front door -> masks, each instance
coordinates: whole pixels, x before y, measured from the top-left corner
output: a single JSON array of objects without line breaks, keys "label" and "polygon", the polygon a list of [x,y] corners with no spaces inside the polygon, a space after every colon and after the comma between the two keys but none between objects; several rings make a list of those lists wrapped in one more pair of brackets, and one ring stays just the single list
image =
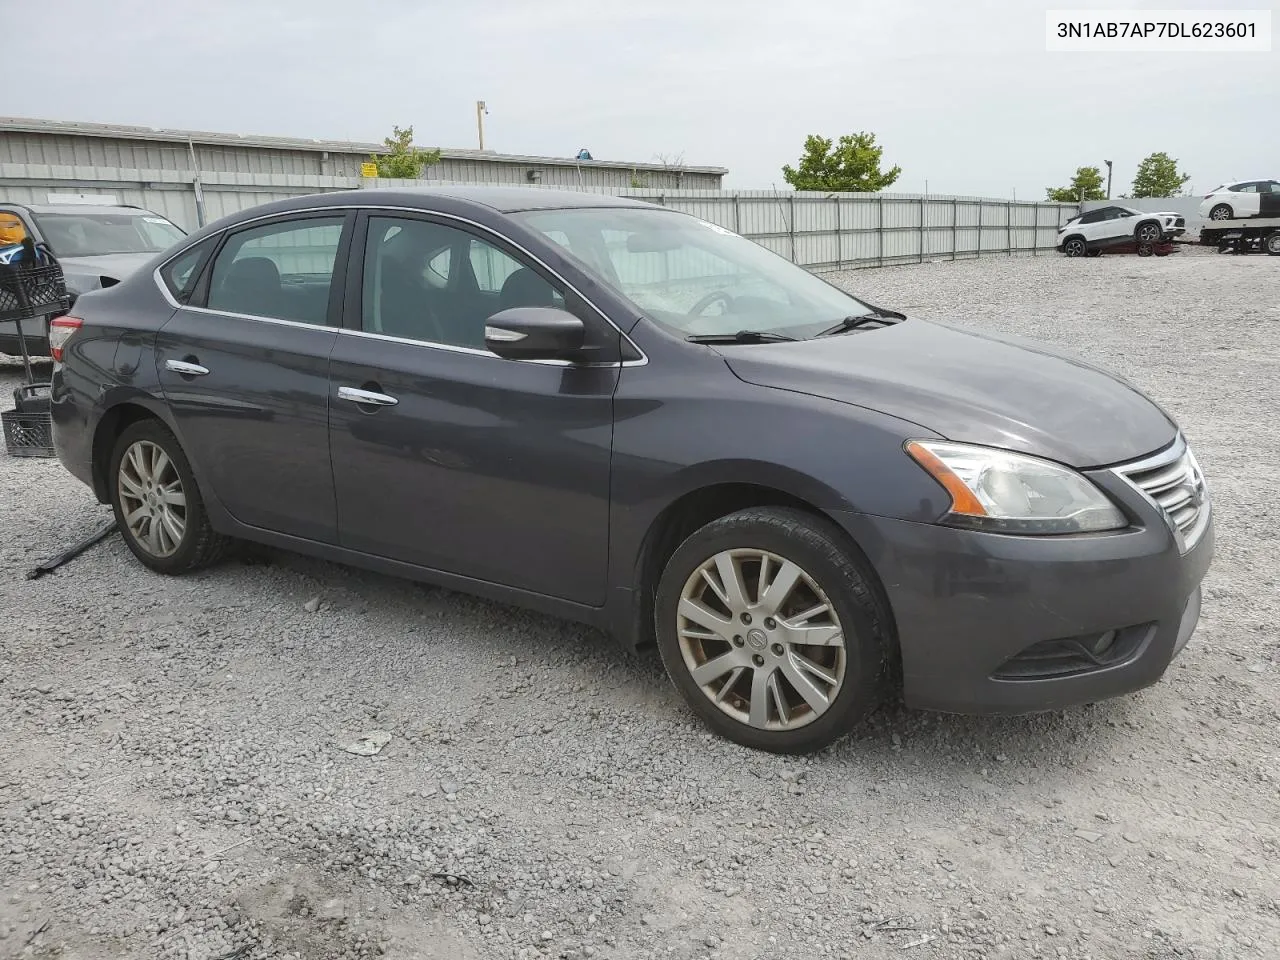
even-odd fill
[{"label": "front door", "polygon": [[1265,217],[1280,217],[1280,181],[1264,181],[1259,184],[1259,215]]},{"label": "front door", "polygon": [[330,426],[341,545],[358,551],[590,605],[602,605],[605,599],[613,393],[620,373],[616,363],[588,366],[503,360],[484,349],[484,320],[493,313],[512,306],[566,306],[565,293],[543,272],[498,238],[447,222],[408,215],[367,217],[352,248],[363,251],[362,266],[352,263],[346,332],[339,336],[331,361]]},{"label": "front door", "polygon": [[247,525],[311,540],[336,543],[337,526],[328,438],[328,364],[343,306],[333,281],[355,215],[337,214],[281,218],[232,233],[222,243],[189,305],[181,306],[156,337],[156,359],[159,377],[188,454],[198,474],[234,518]]}]

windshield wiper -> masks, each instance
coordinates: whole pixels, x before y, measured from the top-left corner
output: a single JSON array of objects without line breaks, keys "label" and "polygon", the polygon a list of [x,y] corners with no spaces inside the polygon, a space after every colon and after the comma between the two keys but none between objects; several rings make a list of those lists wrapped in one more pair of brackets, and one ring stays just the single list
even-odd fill
[{"label": "windshield wiper", "polygon": [[739,343],[744,344],[774,342],[794,342],[796,338],[782,334],[763,331],[742,330],[735,333],[692,335],[685,338],[690,342],[704,344],[726,344]]},{"label": "windshield wiper", "polygon": [[848,332],[870,323],[883,323],[887,321],[897,321],[906,319],[904,314],[886,310],[877,310],[866,314],[849,316],[844,318],[837,324],[814,335],[819,338]]}]

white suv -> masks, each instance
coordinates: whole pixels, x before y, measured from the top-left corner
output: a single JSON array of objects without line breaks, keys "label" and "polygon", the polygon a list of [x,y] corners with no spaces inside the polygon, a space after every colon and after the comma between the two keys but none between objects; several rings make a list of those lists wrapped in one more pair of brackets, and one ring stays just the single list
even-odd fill
[{"label": "white suv", "polygon": [[1185,232],[1185,218],[1176,212],[1160,212],[1148,213],[1120,206],[1108,206],[1089,211],[1068,221],[1058,231],[1056,248],[1069,256],[1099,255],[1106,247],[1137,243],[1154,243],[1181,235]]},{"label": "white suv", "polygon": [[1221,185],[1205,196],[1199,208],[1200,216],[1216,221],[1257,216],[1280,216],[1280,181],[1263,179]]}]

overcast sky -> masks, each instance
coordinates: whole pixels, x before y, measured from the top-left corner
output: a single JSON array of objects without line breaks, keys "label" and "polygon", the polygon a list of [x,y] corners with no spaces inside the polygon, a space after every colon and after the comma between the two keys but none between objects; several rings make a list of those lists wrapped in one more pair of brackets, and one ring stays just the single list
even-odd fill
[{"label": "overcast sky", "polygon": [[1004,197],[1042,198],[1045,186],[1065,184],[1077,166],[1115,161],[1115,194],[1125,192],[1140,158],[1161,149],[1177,158],[1197,191],[1234,177],[1280,176],[1280,52],[1227,54],[1047,53],[1043,12],[1050,8],[1270,8],[1278,30],[1277,0],[1100,3],[1083,0],[1049,3],[1020,0],[259,0],[38,0],[0,0],[0,19],[39,9],[36,43],[6,41],[5,115],[334,139],[381,140],[394,124],[413,125],[419,144],[475,147],[475,100],[487,100],[486,146],[502,152],[570,156],[585,145],[597,159],[652,161],[657,154],[682,155],[687,163],[729,167],[728,187],[783,187],[780,166],[797,160],[805,135],[873,131],[902,175],[894,189]]}]

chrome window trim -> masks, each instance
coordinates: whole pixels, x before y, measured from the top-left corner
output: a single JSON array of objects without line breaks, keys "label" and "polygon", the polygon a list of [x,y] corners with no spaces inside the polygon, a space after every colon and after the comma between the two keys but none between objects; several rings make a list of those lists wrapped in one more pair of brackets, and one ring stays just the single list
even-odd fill
[{"label": "chrome window trim", "polygon": [[[1128,462],[1111,468],[1111,472],[1122,480],[1159,514],[1174,537],[1180,553],[1185,554],[1198,543],[1206,528],[1212,513],[1212,504],[1207,484],[1199,464],[1180,430],[1173,443],[1164,449],[1140,460]],[[1133,479],[1133,474],[1139,474],[1176,463],[1184,457],[1188,458],[1195,477],[1198,481],[1203,497],[1195,523],[1184,533],[1161,504]]]},{"label": "chrome window trim", "polygon": [[472,227],[509,245],[538,265],[585,303],[640,355],[639,359],[597,364],[580,364],[565,360],[504,359],[489,351],[429,341],[397,337],[324,325],[307,324],[273,318],[215,310],[181,304],[171,294],[161,275],[161,270],[207,237],[186,245],[159,264],[153,272],[153,278],[167,302],[176,309],[192,310],[212,315],[279,323],[310,328],[330,329],[342,334],[367,337],[449,351],[490,357],[505,363],[527,363],[571,367],[631,367],[648,365],[648,355],[602,309],[559,273],[518,242],[481,223],[459,215],[414,207],[383,204],[370,205],[351,204],[313,207],[265,214],[238,222],[223,229],[221,234],[263,221],[306,214],[339,211],[386,211],[439,217]]}]

